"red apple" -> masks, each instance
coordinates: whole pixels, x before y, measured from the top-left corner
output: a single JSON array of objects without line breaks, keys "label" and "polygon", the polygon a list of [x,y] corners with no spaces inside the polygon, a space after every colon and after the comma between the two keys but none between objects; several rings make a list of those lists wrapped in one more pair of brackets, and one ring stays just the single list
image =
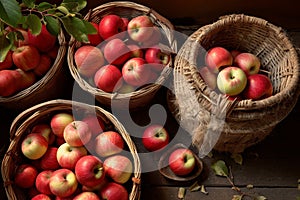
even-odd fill
[{"label": "red apple", "polygon": [[157,45],[150,47],[146,49],[145,56],[146,63],[147,61],[153,69],[157,71],[162,71],[166,65],[170,62],[171,57],[170,54],[167,53],[162,51],[162,49]]},{"label": "red apple", "polygon": [[45,137],[45,138],[48,142],[49,145],[53,144],[55,141],[55,136],[52,131],[50,125],[46,123],[39,123],[35,125],[34,125],[31,131],[31,133],[38,133]]},{"label": "red apple", "polygon": [[37,78],[33,71],[24,71],[21,69],[17,69],[14,71],[18,72],[17,78],[18,76],[18,81],[16,83],[18,88],[17,90],[19,91],[27,88],[33,85],[37,80]]},{"label": "red apple", "polygon": [[62,168],[66,168],[71,170],[75,169],[76,162],[82,157],[88,154],[88,153],[85,147],[83,146],[77,147],[71,146],[67,143],[63,143],[63,144],[59,146],[57,152],[56,157],[59,164]]},{"label": "red apple", "polygon": [[153,26],[153,31],[151,35],[148,39],[148,40],[141,42],[140,41],[140,46],[143,48],[148,48],[154,46],[152,45],[157,45],[161,42],[162,36],[160,28],[157,26]]},{"label": "red apple", "polygon": [[217,86],[220,91],[224,94],[226,94],[230,96],[234,96],[240,94],[245,88],[247,84],[247,77],[244,71],[240,68],[232,66],[230,66],[225,68],[220,71],[217,77]]},{"label": "red apple", "polygon": [[25,163],[18,166],[14,175],[14,182],[18,187],[23,188],[30,188],[34,186],[36,178],[38,174],[38,170],[33,166],[30,164]]},{"label": "red apple", "polygon": [[263,74],[254,74],[248,76],[247,86],[246,87],[242,94],[245,99],[260,100],[271,96],[273,92],[273,88],[272,83],[268,76],[267,76]]},{"label": "red apple", "polygon": [[55,195],[61,197],[66,197],[70,196],[76,191],[78,186],[78,182],[77,180],[74,172],[68,169],[62,168],[55,170],[52,174],[50,178],[49,185],[51,192]]},{"label": "red apple", "polygon": [[28,35],[28,31],[20,28],[15,29],[20,33],[21,37],[18,38],[21,38],[17,40],[15,44],[17,47],[24,46],[24,45],[28,45],[29,43]]},{"label": "red apple", "polygon": [[48,148],[48,143],[46,139],[41,135],[36,133],[30,133],[30,134],[26,136],[23,140],[21,144],[21,150],[24,156],[28,158],[33,160],[41,158],[46,152]]},{"label": "red apple", "polygon": [[3,69],[5,70],[0,70],[0,96],[7,97],[12,95],[16,93],[19,89],[18,84],[15,84],[21,81],[18,79],[20,78],[20,74],[15,70]]},{"label": "red apple", "polygon": [[52,66],[52,62],[50,57],[48,55],[44,54],[43,53],[40,57],[40,61],[36,68],[34,68],[33,72],[38,76],[42,76],[46,74]]},{"label": "red apple", "polygon": [[199,70],[201,76],[210,89],[213,90],[217,87],[217,75],[210,70],[209,69],[207,66],[202,66],[204,67],[200,67]]},{"label": "red apple", "polygon": [[100,68],[95,74],[94,79],[94,83],[96,86],[98,88],[106,92],[113,92],[117,90],[122,86],[123,82],[122,75],[120,69],[114,65],[109,64]]},{"label": "red apple", "polygon": [[85,191],[87,192],[82,192],[74,197],[73,200],[100,200],[100,198],[96,193],[92,192]]},{"label": "red apple", "polygon": [[169,141],[169,134],[165,128],[161,125],[157,124],[154,124],[149,126],[144,130],[142,138],[142,142],[145,148],[149,151],[154,151],[162,149],[168,145]]},{"label": "red apple", "polygon": [[126,17],[121,17],[121,18],[123,22],[123,28],[121,30],[127,31],[128,23],[129,23],[129,19]]},{"label": "red apple", "polygon": [[48,195],[52,195],[52,193],[50,189],[49,182],[50,184],[50,178],[53,172],[53,170],[44,170],[40,172],[39,173],[36,178],[35,182],[35,186],[37,190],[41,193]]},{"label": "red apple", "polygon": [[120,184],[114,182],[110,182],[104,186],[99,192],[99,196],[100,195],[102,199],[109,200],[128,200],[129,196],[128,192],[124,186]]},{"label": "red apple", "polygon": [[233,62],[233,65],[238,67],[242,69],[246,74],[247,76],[251,75],[256,74],[259,72],[261,63],[260,64],[260,59],[255,55],[251,53],[248,53],[244,52],[246,53],[241,53],[236,56]]},{"label": "red apple", "polygon": [[103,40],[100,35],[99,32],[99,24],[98,24],[95,22],[88,22],[96,29],[96,33],[94,34],[88,34],[88,38],[90,46],[91,45],[96,46],[102,42]]},{"label": "red apple", "polygon": [[112,65],[116,65],[119,66],[124,64],[130,57],[131,52],[127,45],[126,46],[125,42],[118,38],[116,38],[109,41],[108,41],[104,48],[104,56],[108,63]]},{"label": "red apple", "polygon": [[128,44],[127,46],[130,50],[130,58],[137,57],[144,58],[144,52],[142,48],[141,48],[136,44]]},{"label": "red apple", "polygon": [[146,84],[149,83],[150,73],[150,68],[146,61],[142,58],[131,58],[123,65],[122,72],[123,78],[125,82],[131,85],[136,86],[138,87]]},{"label": "red apple", "polygon": [[75,166],[75,171],[76,177],[79,183],[88,187],[93,187],[100,184],[104,179],[105,175],[105,171],[104,170],[102,161],[97,157],[92,155],[87,155],[82,157],[77,161],[77,162]]},{"label": "red apple", "polygon": [[82,75],[86,77],[92,77],[99,68],[102,67],[105,62],[103,54],[101,50],[97,47],[90,45],[85,45],[80,47],[76,50],[76,51],[74,55],[75,64],[76,64],[78,72]]},{"label": "red apple", "polygon": [[40,53],[37,48],[31,45],[24,45],[26,46],[22,46],[15,49],[12,55],[13,63],[20,69],[27,71],[31,70],[37,67],[40,62]]},{"label": "red apple", "polygon": [[31,198],[31,200],[51,200],[50,196],[49,196],[45,194],[41,194],[43,193],[39,194],[38,194]]},{"label": "red apple", "polygon": [[151,36],[153,32],[153,27],[154,25],[152,21],[149,16],[145,15],[140,15],[135,17],[130,20],[127,27],[127,31],[131,39],[138,42],[143,42],[149,39]]},{"label": "red apple", "polygon": [[60,168],[60,166],[57,160],[56,156],[58,148],[53,146],[49,146],[45,154],[41,157],[40,163],[40,167],[44,170],[55,170],[59,168]]},{"label": "red apple", "polygon": [[170,154],[168,162],[169,162],[169,166],[173,173],[180,176],[184,176],[190,174],[193,170],[195,168],[196,162],[193,152],[191,150],[184,148],[179,148],[175,150]]},{"label": "red apple", "polygon": [[60,46],[56,45],[54,47],[47,52],[46,51],[46,55],[48,55],[51,59],[55,60],[57,57],[59,50]]},{"label": "red apple", "polygon": [[37,35],[32,34],[31,31],[28,31],[28,43],[36,47],[39,51],[43,52],[47,52],[55,46],[56,42],[56,37],[53,35],[49,33],[45,25],[43,23],[42,27],[41,32]]},{"label": "red apple", "polygon": [[13,65],[12,55],[12,51],[8,51],[8,52],[5,58],[1,63],[0,61],[0,70],[7,69],[11,68]]},{"label": "red apple", "polygon": [[63,133],[66,126],[73,121],[74,121],[73,116],[71,114],[62,112],[63,113],[58,113],[52,116],[51,120],[50,121],[50,126],[54,134],[58,137],[63,137]]},{"label": "red apple", "polygon": [[133,166],[131,160],[125,156],[121,155],[114,155],[105,159],[103,164],[106,176],[107,176],[117,183],[123,184],[127,182],[130,178],[132,176],[133,170]]},{"label": "red apple", "polygon": [[222,47],[217,46],[210,49],[206,52],[205,58],[205,62],[206,64],[212,72],[217,73],[224,67],[227,66],[232,65],[233,61],[233,58],[230,52],[226,49]]},{"label": "red apple", "polygon": [[117,37],[121,39],[122,39],[125,37],[126,25],[125,25],[123,20],[120,16],[113,14],[108,14],[101,19],[99,23],[99,33],[101,37],[105,40],[107,39],[111,39]]},{"label": "red apple", "polygon": [[235,57],[241,53],[242,52],[236,49],[234,49],[230,51],[231,54],[233,58],[234,61]]},{"label": "red apple", "polygon": [[79,120],[75,120],[67,125],[64,130],[63,136],[66,142],[72,146],[77,146],[75,147],[82,146],[87,143],[88,143],[91,138],[92,134],[88,124],[84,122]]},{"label": "red apple", "polygon": [[98,117],[94,114],[88,114],[90,115],[86,115],[82,120],[83,122],[87,123],[92,133],[92,136],[96,136],[101,133],[105,130],[105,125],[103,120],[99,117]]},{"label": "red apple", "polygon": [[124,141],[120,134],[114,131],[105,131],[97,136],[95,139],[95,150],[98,155],[102,157],[106,157],[119,153],[123,150],[124,146]]}]

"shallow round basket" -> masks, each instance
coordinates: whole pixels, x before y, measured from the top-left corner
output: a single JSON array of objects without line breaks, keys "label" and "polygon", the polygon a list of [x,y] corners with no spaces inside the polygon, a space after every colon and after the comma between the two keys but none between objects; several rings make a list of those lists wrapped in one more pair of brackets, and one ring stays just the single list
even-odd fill
[{"label": "shallow round basket", "polygon": [[[217,150],[236,153],[243,152],[244,149],[261,141],[271,132],[276,125],[286,117],[296,104],[299,94],[299,59],[295,48],[283,29],[274,25],[263,19],[242,14],[232,14],[221,17],[214,23],[201,27],[189,36],[177,55],[174,62],[174,83],[173,81],[174,92],[169,92],[169,106],[175,117],[191,134],[194,144],[200,149],[205,146],[207,152],[212,147]],[[252,53],[258,56],[261,61],[261,71],[269,76],[273,85],[273,96],[261,100],[254,101],[250,100],[228,100],[225,96],[209,88],[202,78],[197,68],[199,61],[199,55],[204,55],[207,50],[216,46],[221,46],[231,50],[235,49]],[[219,138],[216,143],[216,138]]]},{"label": "shallow round basket", "polygon": [[[11,96],[7,97],[0,97],[0,107],[18,111],[26,109],[36,104],[47,100],[59,98],[66,93],[63,88],[67,88],[69,82],[72,81],[67,80],[68,68],[64,67],[63,66],[65,60],[65,56],[67,48],[67,45],[63,31],[62,30],[58,36],[58,43],[59,47],[57,56],[52,65],[52,66],[45,75],[32,85],[29,87]],[[66,87],[56,87],[62,85]]]},{"label": "shallow round basket", "polygon": [[[74,54],[77,48],[82,44],[71,38],[68,50],[68,60],[69,68],[73,77],[82,89],[95,96],[96,100],[102,104],[109,107],[113,106],[119,108],[136,108],[143,107],[151,101],[156,93],[166,81],[169,77],[173,68],[173,61],[171,60],[160,74],[156,81],[141,88],[133,92],[127,93],[119,93],[117,92],[109,93],[97,88],[91,84],[79,74],[74,59]],[[159,27],[163,34],[164,39],[166,40],[167,44],[163,44],[172,52],[177,52],[177,44],[173,34],[174,27],[171,22],[152,9],[136,3],[128,1],[115,1],[113,2],[105,3],[89,11],[89,12],[85,17],[86,20],[98,23],[103,16],[110,14],[116,14],[122,17],[126,17],[130,19],[139,15],[147,15],[151,18],[155,25]]]},{"label": "shallow round basket", "polygon": [[13,177],[17,166],[24,161],[24,156],[22,155],[20,145],[23,137],[30,133],[31,128],[36,124],[42,122],[49,122],[49,117],[50,117],[59,112],[66,112],[71,114],[75,117],[79,117],[88,114],[94,114],[103,120],[106,128],[117,131],[121,135],[125,142],[125,150],[128,150],[132,158],[134,170],[131,181],[126,182],[126,186],[128,189],[130,200],[138,200],[140,196],[141,166],[136,147],[128,133],[123,126],[113,115],[101,108],[96,106],[92,106],[87,104],[74,101],[57,99],[38,104],[20,113],[13,121],[10,128],[10,144],[3,158],[1,169],[2,176],[5,189],[8,199],[15,200],[28,199],[26,190],[22,190],[14,185]]}]

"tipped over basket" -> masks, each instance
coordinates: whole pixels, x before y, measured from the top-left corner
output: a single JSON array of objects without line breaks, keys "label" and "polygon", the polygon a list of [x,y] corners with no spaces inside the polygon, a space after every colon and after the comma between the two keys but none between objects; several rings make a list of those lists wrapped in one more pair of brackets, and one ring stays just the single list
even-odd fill
[{"label": "tipped over basket", "polygon": [[[78,42],[71,38],[68,50],[68,62],[71,73],[75,80],[83,90],[94,96],[97,101],[106,106],[110,107],[112,106],[120,108],[136,108],[143,107],[151,101],[156,93],[166,81],[171,73],[172,69],[171,68],[173,63],[172,59],[159,74],[157,79],[144,86],[137,88],[136,90],[125,93],[116,91],[112,92],[106,92],[96,87],[92,80],[88,80],[81,75],[78,71],[74,59],[75,50],[83,44]],[[92,22],[99,23],[102,18],[107,15],[112,14],[118,15],[118,16],[130,19],[140,15],[146,15],[150,17],[155,26],[159,28],[162,33],[163,46],[171,52],[177,52],[177,44],[174,38],[173,33],[174,28],[171,22],[152,9],[136,3],[128,1],[115,1],[113,2],[105,3],[89,11],[89,12],[85,17],[85,19]]]},{"label": "tipped over basket", "polygon": [[[201,27],[191,35],[179,51],[175,59],[174,68],[174,92],[169,94],[169,106],[177,120],[190,132],[194,143],[200,150],[200,153],[206,153],[213,148],[219,151],[238,153],[242,152],[248,147],[262,141],[273,130],[275,126],[287,116],[293,108],[297,102],[299,94],[299,73],[300,69],[298,56],[295,48],[283,29],[274,25],[263,19],[242,14],[227,15],[222,17],[214,23]],[[261,60],[261,68],[271,80],[273,87],[273,95],[267,98],[260,100],[252,100],[248,99],[238,100],[230,100],[218,92],[209,88],[201,76],[197,67],[200,54],[215,46],[220,46],[232,50],[234,49],[255,54]]]},{"label": "tipped over basket", "polygon": [[126,183],[126,187],[128,191],[130,200],[138,200],[140,196],[141,167],[140,162],[135,145],[130,136],[123,126],[113,115],[101,108],[78,102],[66,100],[60,100],[58,99],[45,102],[32,107],[24,111],[17,116],[13,122],[10,129],[10,139],[11,141],[7,151],[3,159],[1,169],[3,181],[8,199],[15,200],[28,199],[29,192],[25,189],[21,189],[14,184],[14,174],[18,165],[22,164],[26,160],[21,151],[21,142],[24,137],[29,134],[35,124],[49,122],[51,116],[57,113],[68,113],[73,114],[74,117],[80,119],[80,117],[90,114],[99,118],[103,121],[106,129],[110,130],[114,130],[120,134],[124,141],[124,150],[129,154],[128,157],[132,160],[133,170],[131,178]]}]

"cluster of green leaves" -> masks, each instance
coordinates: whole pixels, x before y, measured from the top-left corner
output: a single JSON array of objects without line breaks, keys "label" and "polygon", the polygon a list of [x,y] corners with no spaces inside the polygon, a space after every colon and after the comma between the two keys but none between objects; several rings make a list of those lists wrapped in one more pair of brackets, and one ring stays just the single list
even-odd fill
[{"label": "cluster of green leaves", "polygon": [[[41,32],[42,24],[45,24],[48,31],[52,34],[56,36],[59,34],[62,28],[70,35],[74,37],[77,41],[88,42],[88,34],[96,33],[96,29],[91,24],[84,20],[80,12],[87,4],[87,0],[63,0],[60,5],[52,4],[48,2],[42,2],[37,5],[35,0],[22,0],[20,3],[16,0],[0,0],[0,62],[3,61],[8,51],[14,47],[14,43],[16,40],[23,39],[22,34],[18,30],[19,28],[28,29],[35,35],[37,35]],[[8,26],[12,28],[9,32],[7,29]]]}]

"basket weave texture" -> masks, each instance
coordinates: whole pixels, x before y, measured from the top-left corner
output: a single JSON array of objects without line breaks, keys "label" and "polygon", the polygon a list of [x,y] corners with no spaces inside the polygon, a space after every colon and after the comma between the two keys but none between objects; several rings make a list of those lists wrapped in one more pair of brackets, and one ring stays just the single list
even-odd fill
[{"label": "basket weave texture", "polygon": [[[214,23],[201,27],[189,36],[177,55],[175,59],[174,68],[174,83],[173,81],[174,93],[169,93],[169,106],[175,117],[191,134],[194,143],[200,150],[204,146],[221,151],[236,153],[243,152],[246,148],[255,144],[262,140],[273,130],[275,126],[287,116],[296,104],[299,94],[299,59],[295,48],[283,29],[274,25],[263,19],[257,17],[240,14],[229,14],[221,17]],[[273,96],[261,100],[254,101],[250,100],[232,101],[216,91],[210,89],[201,77],[197,66],[199,55],[204,55],[207,50],[216,46],[221,46],[231,50],[234,49],[255,54],[261,60],[261,70],[268,75],[273,85]],[[215,142],[206,138],[220,138]]]},{"label": "basket weave texture", "polygon": [[9,97],[0,97],[0,106],[6,108],[19,111],[24,110],[38,103],[48,100],[59,98],[59,96],[65,93],[62,87],[56,87],[64,84],[66,89],[66,75],[68,72],[67,68],[63,67],[67,46],[64,33],[62,30],[58,36],[59,49],[58,50],[57,56],[52,66],[45,75],[31,86]]},{"label": "basket weave texture", "polygon": [[[169,77],[171,73],[173,61],[170,61],[166,66],[157,79],[154,84],[149,84],[135,91],[128,93],[108,93],[101,90],[90,84],[88,80],[84,79],[79,73],[76,66],[74,59],[74,55],[77,48],[81,46],[81,43],[78,42],[71,38],[70,43],[68,50],[68,62],[70,71],[72,75],[75,80],[83,90],[95,96],[96,100],[102,104],[109,107],[112,106],[122,108],[129,106],[131,108],[137,108],[142,107],[148,104],[153,98],[156,93]],[[155,25],[159,27],[163,34],[168,44],[164,44],[169,50],[173,52],[177,52],[177,44],[174,38],[173,33],[174,28],[171,22],[152,9],[142,5],[133,2],[127,1],[115,1],[113,2],[105,3],[91,10],[85,17],[86,20],[94,22],[99,23],[102,17],[110,14],[114,14],[131,19],[132,18],[141,15],[147,15],[151,18]]]},{"label": "basket weave texture", "polygon": [[131,191],[129,191],[129,200],[138,200],[140,196],[141,166],[136,147],[128,133],[120,122],[111,114],[102,108],[74,101],[57,99],[38,104],[24,111],[17,116],[12,123],[10,129],[10,144],[2,162],[1,170],[3,181],[8,199],[13,200],[17,200],[26,199],[26,193],[14,185],[13,180],[13,176],[18,165],[24,161],[24,156],[22,156],[20,145],[24,137],[29,134],[32,127],[36,124],[42,122],[47,122],[48,119],[56,113],[61,112],[65,112],[78,116],[86,114],[94,114],[99,117],[104,121],[106,128],[117,131],[123,138],[130,154],[132,155],[132,159],[134,170],[132,181],[128,181],[128,187],[131,187]]}]

